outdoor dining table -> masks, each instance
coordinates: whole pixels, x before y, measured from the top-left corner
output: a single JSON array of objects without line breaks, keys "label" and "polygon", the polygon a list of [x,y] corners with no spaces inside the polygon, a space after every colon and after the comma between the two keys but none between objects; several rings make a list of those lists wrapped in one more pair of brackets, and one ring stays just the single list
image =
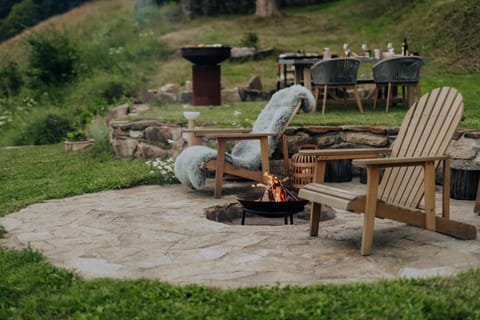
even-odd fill
[{"label": "outdoor dining table", "polygon": [[[287,65],[294,65],[294,84],[303,84],[307,89],[312,90],[311,79],[311,66],[320,61],[322,61],[322,56],[318,55],[317,56],[309,54],[286,54],[284,55],[280,54],[278,60],[279,66],[283,66],[279,69],[286,70]],[[360,56],[355,56],[351,59],[358,59],[362,63],[368,63],[373,65],[382,59],[369,58]],[[359,83],[373,83],[373,79],[359,79]],[[431,57],[422,57],[424,62],[433,60]]]}]

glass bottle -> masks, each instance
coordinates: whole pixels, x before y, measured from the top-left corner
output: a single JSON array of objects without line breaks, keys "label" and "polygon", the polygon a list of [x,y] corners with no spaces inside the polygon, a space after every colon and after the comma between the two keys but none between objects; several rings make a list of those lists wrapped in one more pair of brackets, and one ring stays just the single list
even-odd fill
[{"label": "glass bottle", "polygon": [[404,37],[402,44],[402,54],[403,56],[407,56],[408,54],[408,45],[406,37]]}]

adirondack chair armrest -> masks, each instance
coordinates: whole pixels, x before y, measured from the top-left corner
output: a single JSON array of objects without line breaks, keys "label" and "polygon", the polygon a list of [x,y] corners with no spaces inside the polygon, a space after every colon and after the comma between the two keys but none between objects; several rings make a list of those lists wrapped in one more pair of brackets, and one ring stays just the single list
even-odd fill
[{"label": "adirondack chair armrest", "polygon": [[333,160],[340,160],[344,159],[348,160],[357,159],[365,159],[376,158],[384,154],[389,154],[392,150],[389,148],[357,148],[355,149],[324,149],[320,150],[314,149],[299,150],[299,155],[310,156],[314,156],[316,160],[314,172],[313,182],[318,183],[323,183],[324,181],[326,166],[326,161]]},{"label": "adirondack chair armrest", "polygon": [[208,138],[212,138],[230,140],[251,140],[260,139],[271,136],[275,136],[278,134],[276,133],[266,133],[234,132],[230,132],[227,131],[223,132],[219,132],[215,133],[215,132],[206,133],[204,136]]},{"label": "adirondack chair armrest", "polygon": [[419,166],[424,164],[428,162],[437,161],[443,161],[449,159],[449,155],[441,155],[439,156],[418,157],[398,158],[387,158],[365,159],[357,159],[353,160],[352,164],[357,165],[363,165],[368,167],[372,166],[387,167],[410,166]]},{"label": "adirondack chair armrest", "polygon": [[299,155],[311,156],[315,156],[317,161],[322,160],[330,160],[353,159],[363,159],[376,158],[383,154],[389,154],[392,150],[389,148],[358,148],[354,149],[313,149],[299,150]]},{"label": "adirondack chair armrest", "polygon": [[193,128],[191,129],[184,129],[183,132],[188,133],[193,133],[197,137],[203,137],[207,135],[224,134],[243,133],[247,133],[251,132],[251,128]]}]

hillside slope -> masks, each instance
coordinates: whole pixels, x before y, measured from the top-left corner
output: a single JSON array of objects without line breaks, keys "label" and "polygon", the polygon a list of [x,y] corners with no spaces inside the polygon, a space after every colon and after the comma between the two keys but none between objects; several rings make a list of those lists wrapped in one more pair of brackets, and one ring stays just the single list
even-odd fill
[{"label": "hillside slope", "polygon": [[[422,67],[422,91],[441,85],[455,86],[464,93],[468,125],[478,127],[475,112],[480,109],[480,99],[477,87],[480,64],[480,10],[475,0],[421,0],[417,1],[397,0],[341,0],[323,4],[285,9],[281,17],[269,18],[258,18],[253,15],[235,15],[197,18],[193,20],[184,20],[179,5],[171,4],[139,11],[134,10],[134,0],[96,0],[85,4],[65,14],[53,17],[16,37],[0,45],[0,145],[35,144],[37,132],[43,132],[51,119],[59,119],[66,124],[64,132],[56,133],[54,139],[61,139],[63,134],[81,136],[87,124],[95,117],[104,116],[109,109],[140,95],[141,90],[161,87],[167,83],[183,84],[191,78],[191,64],[180,56],[180,47],[188,45],[219,43],[231,46],[241,46],[247,36],[253,34],[258,38],[257,46],[274,48],[274,53],[259,60],[238,62],[227,61],[222,64],[222,86],[229,88],[244,85],[254,75],[260,76],[265,91],[276,89],[277,55],[282,52],[295,52],[320,53],[325,46],[340,54],[344,43],[349,43],[353,52],[360,52],[363,42],[370,48],[386,48],[386,43],[391,42],[398,51],[402,40],[406,36],[411,50],[434,59]],[[43,82],[42,75],[56,70],[47,70],[51,61],[65,59],[74,66],[65,81],[53,84]],[[370,66],[362,65],[361,75],[371,72]],[[39,52],[32,44],[46,47],[46,52]],[[54,52],[65,49],[63,57]],[[5,83],[10,81],[12,87],[5,87]]]},{"label": "hillside slope", "polygon": [[[247,33],[252,32],[258,34],[259,46],[275,48],[276,53],[290,51],[320,52],[324,46],[339,52],[343,43],[349,43],[352,48],[359,51],[362,43],[368,44],[370,48],[385,48],[386,42],[392,42],[399,49],[401,40],[406,36],[410,44],[411,49],[434,58],[436,67],[474,71],[480,70],[480,9],[475,0],[446,1],[444,0],[416,1],[343,0],[332,3],[284,10],[282,18],[259,19],[252,15],[224,16],[183,21],[175,11],[170,11],[167,18],[164,13],[158,15],[151,26],[171,50],[167,63],[159,65],[155,76],[150,82],[153,87],[169,82],[183,83],[188,77],[191,67],[179,56],[179,49],[185,45],[204,43],[222,43],[232,46],[239,46]],[[108,20],[113,16],[129,12],[133,15],[134,0],[121,0],[117,1],[98,0],[85,4],[65,14],[52,18],[31,29],[37,31],[51,26],[73,30],[88,28],[89,21]],[[276,66],[271,59],[259,66],[248,63],[242,66],[263,77],[270,86]],[[247,81],[250,75],[242,73],[237,66],[226,66],[223,75],[226,85],[233,85]],[[24,56],[17,40],[24,37],[26,33],[0,45],[0,54],[6,52],[17,59]]]}]

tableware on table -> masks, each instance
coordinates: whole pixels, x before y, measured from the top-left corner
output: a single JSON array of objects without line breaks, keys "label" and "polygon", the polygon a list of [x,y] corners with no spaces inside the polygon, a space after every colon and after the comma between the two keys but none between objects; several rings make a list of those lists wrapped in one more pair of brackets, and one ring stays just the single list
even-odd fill
[{"label": "tableware on table", "polygon": [[390,42],[388,43],[387,44],[387,48],[389,53],[394,54],[394,50],[395,51],[392,43]]},{"label": "tableware on table", "polygon": [[343,45],[343,49],[346,57],[349,57],[350,55],[350,51],[349,44],[345,43]]},{"label": "tableware on table", "polygon": [[324,48],[323,55],[323,60],[326,60],[331,59],[331,55],[330,48]]}]

